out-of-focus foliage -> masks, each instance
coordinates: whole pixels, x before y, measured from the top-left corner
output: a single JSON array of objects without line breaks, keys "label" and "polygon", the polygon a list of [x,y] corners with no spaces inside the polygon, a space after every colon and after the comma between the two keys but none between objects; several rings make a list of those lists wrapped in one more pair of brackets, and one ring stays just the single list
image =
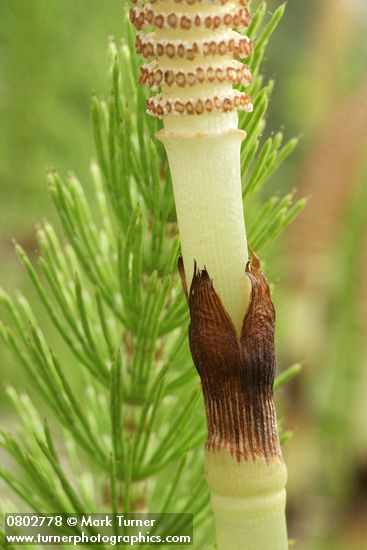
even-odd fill
[{"label": "out-of-focus foliage", "polygon": [[[277,124],[281,120],[296,133],[303,132],[300,146],[286,167],[286,184],[308,198],[308,205],[281,243],[279,254],[282,259],[275,269],[281,278],[275,291],[278,312],[279,358],[303,362],[302,373],[284,397],[291,409],[288,420],[292,419],[295,436],[286,453],[289,470],[289,505],[290,531],[300,549],[333,550],[363,549],[367,547],[367,498],[366,483],[367,461],[367,434],[365,429],[367,381],[366,374],[367,355],[366,344],[367,285],[366,253],[367,247],[365,205],[367,142],[367,77],[365,68],[367,64],[367,3],[359,0],[311,2],[289,2],[282,32],[276,36],[267,66],[278,77],[271,107],[271,124]],[[282,178],[276,181],[283,186]]]},{"label": "out-of-focus foliage", "polygon": [[[51,208],[45,184],[46,169],[57,166],[60,172],[66,174],[72,167],[81,177],[88,178],[88,169],[93,152],[93,140],[90,130],[90,112],[88,100],[94,87],[103,93],[107,88],[106,37],[110,35],[121,36],[122,4],[118,1],[78,0],[4,0],[0,2],[0,247],[1,283],[6,288],[22,288],[30,294],[31,290],[14,254],[12,239],[16,238],[32,255],[36,251],[35,224],[46,218],[50,221],[56,219],[55,210]],[[10,365],[14,365],[0,348],[0,375],[9,383],[19,376]],[[6,402],[0,388],[0,399],[4,407]],[[81,57],[86,61],[80,64]]]},{"label": "out-of-focus foliage", "polygon": [[[47,196],[44,191],[44,174],[47,167],[58,166],[63,173],[72,167],[83,176],[87,173],[92,147],[92,142],[88,131],[89,111],[87,99],[94,85],[98,90],[106,89],[105,52],[106,37],[111,34],[121,35],[121,3],[115,0],[87,0],[1,0],[0,5],[0,110],[1,129],[0,138],[0,171],[1,233],[6,236],[28,232],[37,219],[41,219],[49,209]],[[86,60],[81,67],[80,59]]]}]

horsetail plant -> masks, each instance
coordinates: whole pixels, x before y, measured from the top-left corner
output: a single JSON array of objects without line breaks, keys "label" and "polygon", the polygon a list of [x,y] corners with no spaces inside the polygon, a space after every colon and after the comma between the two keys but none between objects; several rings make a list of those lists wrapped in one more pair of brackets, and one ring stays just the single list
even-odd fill
[{"label": "horsetail plant", "polygon": [[[152,61],[142,67],[140,81],[162,92],[147,100],[147,113],[163,119],[164,126],[156,136],[165,145],[170,165],[182,251],[179,268],[190,311],[189,337],[192,357],[201,378],[208,426],[205,455],[205,467],[216,524],[217,546],[219,550],[261,549],[282,550],[288,547],[285,513],[286,491],[286,469],[281,452],[273,396],[275,369],[274,335],[275,313],[268,286],[255,253],[248,262],[241,184],[241,144],[245,137],[249,119],[239,128],[237,111],[250,113],[254,110],[250,97],[242,90],[252,82],[251,70],[237,58],[249,57],[252,49],[250,37],[232,29],[247,30],[251,20],[246,0],[162,0],[148,3],[143,0],[131,10],[131,19],[140,34],[137,39],[137,51]],[[146,32],[153,24],[155,31]]]},{"label": "horsetail plant", "polygon": [[[181,276],[185,286],[194,279],[188,296],[191,314],[190,342],[194,360],[202,378],[210,432],[206,454],[206,467],[216,519],[218,548],[282,548],[286,545],[284,519],[284,467],[281,458],[272,400],[271,381],[273,374],[273,306],[255,255],[244,273],[247,257],[242,209],[239,162],[245,183],[242,194],[251,205],[247,236],[258,254],[291,222],[303,205],[303,200],[292,206],[292,194],[272,197],[262,205],[257,192],[293,150],[296,139],[282,145],[282,133],[261,140],[272,83],[264,84],[258,71],[268,40],[283,13],[281,6],[266,23],[266,3],[261,3],[245,36],[233,34],[233,44],[250,54],[250,38],[254,44],[247,69],[225,55],[190,59],[162,57],[142,69],[142,80],[154,84],[161,63],[176,77],[191,75],[194,62],[209,69],[190,86],[161,81],[164,97],[149,100],[149,109],[164,117],[164,128],[159,117],[145,117],[146,89],[136,85],[139,63],[133,52],[135,36],[125,9],[121,49],[109,42],[111,93],[107,100],[92,96],[91,111],[97,158],[90,168],[94,192],[87,194],[74,173],[64,180],[53,170],[48,175],[49,189],[63,229],[62,238],[47,221],[38,228],[38,270],[19,243],[15,248],[51,323],[44,323],[24,295],[18,292],[14,298],[0,291],[2,317],[0,336],[27,377],[27,392],[6,389],[21,423],[17,434],[0,431],[0,445],[9,457],[0,475],[17,497],[0,498],[0,511],[30,510],[37,512],[191,512],[194,516],[194,548],[206,550],[214,546],[211,513],[201,457],[206,431],[201,398],[187,343],[187,305],[176,274],[179,245],[171,180],[164,148],[154,136],[157,132],[168,151],[182,242]],[[164,18],[157,39],[185,48],[192,40],[185,29],[168,29],[163,15],[168,11],[187,23],[196,13],[198,5],[160,2],[154,4],[153,15]],[[202,3],[199,8],[220,19],[218,28],[207,31],[199,24],[194,32],[202,45],[211,33],[231,43],[228,14],[232,24],[250,23],[246,8]],[[178,91],[182,100],[209,98],[218,93],[226,112],[201,113],[196,116],[170,117],[163,111]],[[248,84],[252,70],[250,89],[255,111],[249,114],[250,99],[240,90],[232,92],[230,83]],[[268,344],[263,350],[268,372],[258,371],[258,344],[265,336]],[[151,18],[143,5],[132,13],[139,27]],[[160,43],[140,36],[137,44],[149,54]],[[297,365],[283,372],[276,381],[277,388],[298,372]],[[223,82],[211,81],[210,65],[225,69]],[[244,108],[237,127],[236,103]],[[245,127],[248,135],[239,153]],[[280,432],[281,443],[290,435]]]}]

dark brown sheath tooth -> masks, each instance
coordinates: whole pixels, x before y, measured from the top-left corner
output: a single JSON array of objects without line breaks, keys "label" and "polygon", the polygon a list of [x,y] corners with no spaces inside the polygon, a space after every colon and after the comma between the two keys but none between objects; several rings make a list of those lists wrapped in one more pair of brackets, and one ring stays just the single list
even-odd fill
[{"label": "dark brown sheath tooth", "polygon": [[267,281],[260,269],[260,263],[255,255],[248,264],[245,276],[249,277],[252,289],[250,302],[239,338],[230,318],[214,288],[213,284],[207,271],[195,269],[189,293],[187,288],[182,259],[179,262],[179,270],[189,305],[191,320],[189,330],[189,338],[192,357],[201,379],[206,409],[208,429],[207,449],[214,451],[225,448],[239,461],[262,457],[268,461],[281,455],[273,397],[273,387],[276,367],[274,339],[275,325],[275,312]]}]

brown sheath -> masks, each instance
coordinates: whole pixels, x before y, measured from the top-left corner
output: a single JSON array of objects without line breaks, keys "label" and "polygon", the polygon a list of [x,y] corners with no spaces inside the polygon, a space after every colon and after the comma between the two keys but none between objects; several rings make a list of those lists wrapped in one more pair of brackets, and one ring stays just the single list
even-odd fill
[{"label": "brown sheath", "polygon": [[179,270],[182,282],[189,304],[191,320],[189,330],[189,338],[192,357],[201,379],[206,409],[208,428],[207,449],[215,451],[226,447],[238,461],[264,457],[267,461],[281,455],[273,397],[273,386],[276,366],[274,341],[275,323],[275,312],[271,297],[268,283],[260,269],[260,263],[254,253],[246,268],[246,276],[250,278],[252,289],[250,303],[244,319],[240,338],[214,287],[207,270],[199,270],[196,265],[189,293],[188,293],[182,257],[179,261]]}]

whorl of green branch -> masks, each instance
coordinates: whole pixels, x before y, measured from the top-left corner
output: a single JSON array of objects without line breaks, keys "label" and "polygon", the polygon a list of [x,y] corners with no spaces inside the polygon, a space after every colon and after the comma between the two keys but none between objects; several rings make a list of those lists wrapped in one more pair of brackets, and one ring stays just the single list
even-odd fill
[{"label": "whorl of green branch", "polygon": [[[62,179],[54,172],[48,174],[49,190],[61,222],[63,234],[59,236],[48,222],[38,229],[38,267],[20,246],[16,246],[18,255],[28,273],[48,320],[37,320],[26,298],[20,293],[12,298],[2,291],[0,297],[3,322],[0,326],[1,337],[15,358],[15,369],[24,369],[32,398],[9,387],[8,394],[16,409],[20,424],[17,435],[1,430],[0,444],[17,468],[0,469],[0,475],[27,508],[41,512],[133,510],[142,505],[150,511],[193,512],[195,519],[195,544],[199,549],[213,537],[205,527],[210,519],[208,494],[200,460],[196,458],[201,451],[206,432],[203,409],[197,380],[186,342],[188,315],[185,300],[176,276],[176,266],[179,247],[172,191],[164,149],[153,137],[161,122],[145,116],[145,96],[142,87],[135,84],[139,61],[133,54],[135,37],[126,15],[122,29],[123,44],[118,50],[112,41],[109,47],[112,86],[108,100],[92,97],[91,110],[97,158],[91,167],[91,182],[84,183],[89,199],[75,174]],[[282,133],[263,139],[266,112],[273,85],[265,82],[258,72],[267,42],[283,11],[282,7],[266,22],[266,6],[264,2],[255,15],[249,32],[256,44],[249,64],[255,79],[250,91],[255,105],[254,115],[241,114],[241,126],[246,125],[247,137],[242,150],[243,192],[247,199],[255,196],[296,146],[296,139],[282,145]],[[250,245],[259,253],[286,227],[302,208],[303,200],[292,205],[292,194],[273,197],[259,207],[247,224]],[[297,373],[297,367],[278,377],[277,386]],[[2,509],[17,509],[16,501],[3,499],[0,503]]]}]

